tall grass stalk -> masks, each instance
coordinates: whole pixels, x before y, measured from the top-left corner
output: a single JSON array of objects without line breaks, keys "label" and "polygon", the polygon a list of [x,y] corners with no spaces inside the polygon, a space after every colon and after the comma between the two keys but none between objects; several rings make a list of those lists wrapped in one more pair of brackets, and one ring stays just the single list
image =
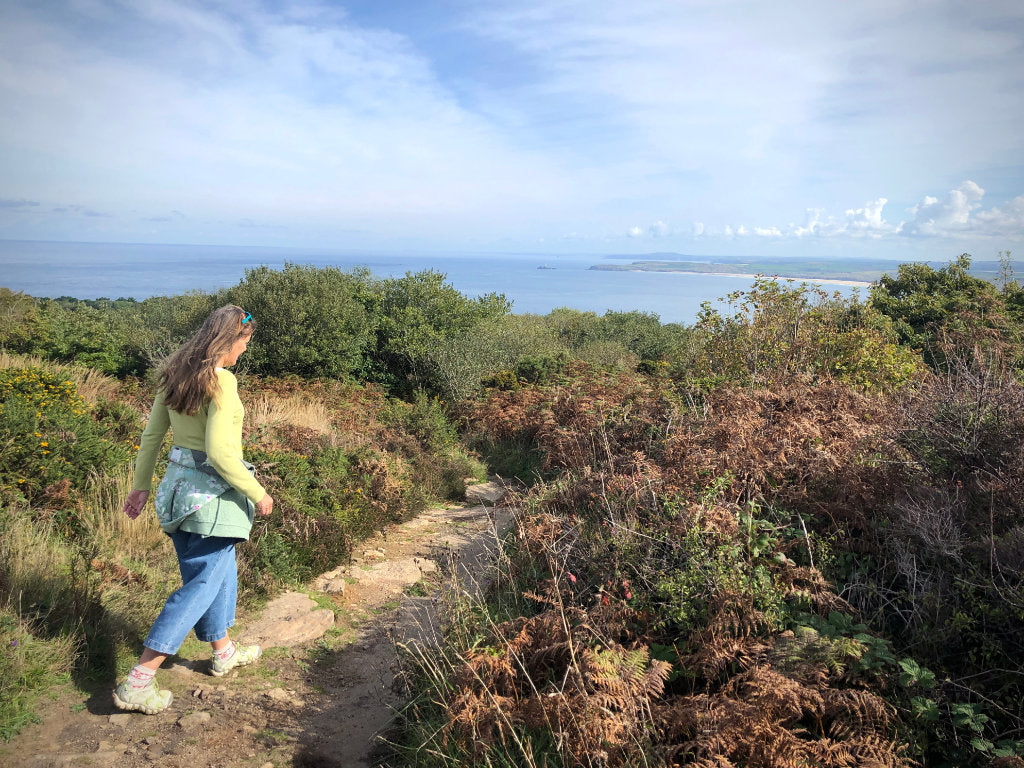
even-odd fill
[{"label": "tall grass stalk", "polygon": [[132,467],[124,466],[112,474],[103,476],[94,474],[90,477],[82,497],[84,507],[83,520],[87,537],[101,555],[115,555],[121,559],[133,561],[149,559],[153,552],[165,548],[169,556],[171,550],[166,537],[160,528],[154,516],[148,509],[136,519],[130,519],[121,511],[124,501],[132,487]]},{"label": "tall grass stalk", "polygon": [[332,432],[332,417],[326,406],[321,402],[295,394],[283,398],[272,394],[259,394],[248,408],[248,417],[252,423],[271,427],[285,425],[309,429],[320,435],[326,435]]}]

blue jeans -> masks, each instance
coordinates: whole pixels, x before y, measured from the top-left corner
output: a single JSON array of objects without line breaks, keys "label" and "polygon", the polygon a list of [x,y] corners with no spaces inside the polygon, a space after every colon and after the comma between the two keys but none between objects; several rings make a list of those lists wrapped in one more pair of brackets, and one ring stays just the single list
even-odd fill
[{"label": "blue jeans", "polygon": [[180,530],[170,534],[177,553],[183,586],[170,595],[144,643],[146,647],[164,654],[175,654],[193,626],[199,641],[212,642],[224,638],[228,628],[234,624],[237,590],[237,575],[235,553],[236,539],[202,535]]}]

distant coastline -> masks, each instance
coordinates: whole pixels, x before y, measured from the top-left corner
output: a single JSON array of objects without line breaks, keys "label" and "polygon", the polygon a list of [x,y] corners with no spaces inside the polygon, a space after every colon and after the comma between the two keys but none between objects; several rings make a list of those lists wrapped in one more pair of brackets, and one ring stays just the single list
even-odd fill
[{"label": "distant coastline", "polygon": [[[868,287],[872,286],[872,281],[819,277],[780,275],[774,275],[716,272],[693,272],[685,270],[660,270],[664,271],[670,271],[681,274],[712,275],[720,277],[740,278],[753,280],[759,277],[765,277],[787,281],[829,285],[838,285],[854,287]],[[647,270],[627,270],[631,271],[649,271]]]},{"label": "distant coastline", "polygon": [[885,273],[875,265],[831,264],[827,262],[795,259],[791,260],[734,262],[728,263],[648,260],[634,261],[630,264],[606,264],[592,265],[590,269],[600,271],[633,272],[662,272],[751,279],[761,276],[767,276],[799,282],[840,285],[855,287],[868,287]]},{"label": "distant coastline", "polygon": [[[856,287],[869,287],[886,275],[896,276],[901,263],[890,260],[840,257],[828,258],[733,256],[699,256],[664,252],[646,254],[638,259],[636,255],[612,254],[604,258],[621,261],[632,258],[631,264],[609,263],[593,265],[590,269],[600,271],[660,273],[668,272],[695,275],[752,279],[763,276],[809,283]],[[970,272],[973,276],[995,282],[1005,277],[1000,261],[972,261]],[[918,262],[939,268],[945,265],[938,262]]]}]

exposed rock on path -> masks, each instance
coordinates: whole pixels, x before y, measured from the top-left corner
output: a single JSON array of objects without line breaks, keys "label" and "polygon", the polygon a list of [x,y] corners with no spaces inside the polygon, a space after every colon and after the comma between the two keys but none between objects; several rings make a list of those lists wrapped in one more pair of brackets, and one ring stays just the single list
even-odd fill
[{"label": "exposed rock on path", "polygon": [[290,647],[321,638],[335,623],[334,611],[327,609],[318,609],[316,602],[307,595],[299,592],[288,592],[276,598],[267,604],[259,619],[250,625],[241,633],[240,641],[247,644],[256,643],[264,648],[277,647]]},{"label": "exposed rock on path", "polygon": [[[40,724],[30,727],[9,744],[0,746],[0,765],[15,767],[111,765],[127,768],[158,765],[162,768],[301,766],[358,768],[371,765],[377,739],[403,701],[393,684],[398,670],[395,642],[434,643],[440,638],[435,600],[443,574],[481,575],[510,516],[505,508],[479,505],[430,510],[364,543],[351,564],[318,577],[310,585],[315,600],[301,592],[287,593],[270,602],[260,614],[241,622],[235,634],[241,641],[262,643],[265,651],[260,663],[218,679],[208,675],[209,660],[172,657],[158,676],[159,685],[172,689],[175,699],[169,710],[154,716],[118,712],[112,705],[106,685],[87,699],[72,690],[46,707]],[[494,489],[484,489],[466,495],[477,500]],[[315,642],[330,631],[326,646]]]}]

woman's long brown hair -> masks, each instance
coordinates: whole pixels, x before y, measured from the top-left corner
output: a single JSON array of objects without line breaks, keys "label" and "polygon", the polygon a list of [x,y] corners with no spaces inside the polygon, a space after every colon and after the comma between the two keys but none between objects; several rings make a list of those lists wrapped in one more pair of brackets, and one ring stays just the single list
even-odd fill
[{"label": "woman's long brown hair", "polygon": [[169,409],[189,415],[197,413],[204,403],[218,395],[219,387],[216,371],[218,364],[238,339],[252,335],[256,323],[251,318],[246,322],[247,312],[236,305],[227,305],[216,310],[208,316],[203,325],[194,335],[166,359],[161,366],[157,380],[158,386],[163,392],[164,405]]}]

